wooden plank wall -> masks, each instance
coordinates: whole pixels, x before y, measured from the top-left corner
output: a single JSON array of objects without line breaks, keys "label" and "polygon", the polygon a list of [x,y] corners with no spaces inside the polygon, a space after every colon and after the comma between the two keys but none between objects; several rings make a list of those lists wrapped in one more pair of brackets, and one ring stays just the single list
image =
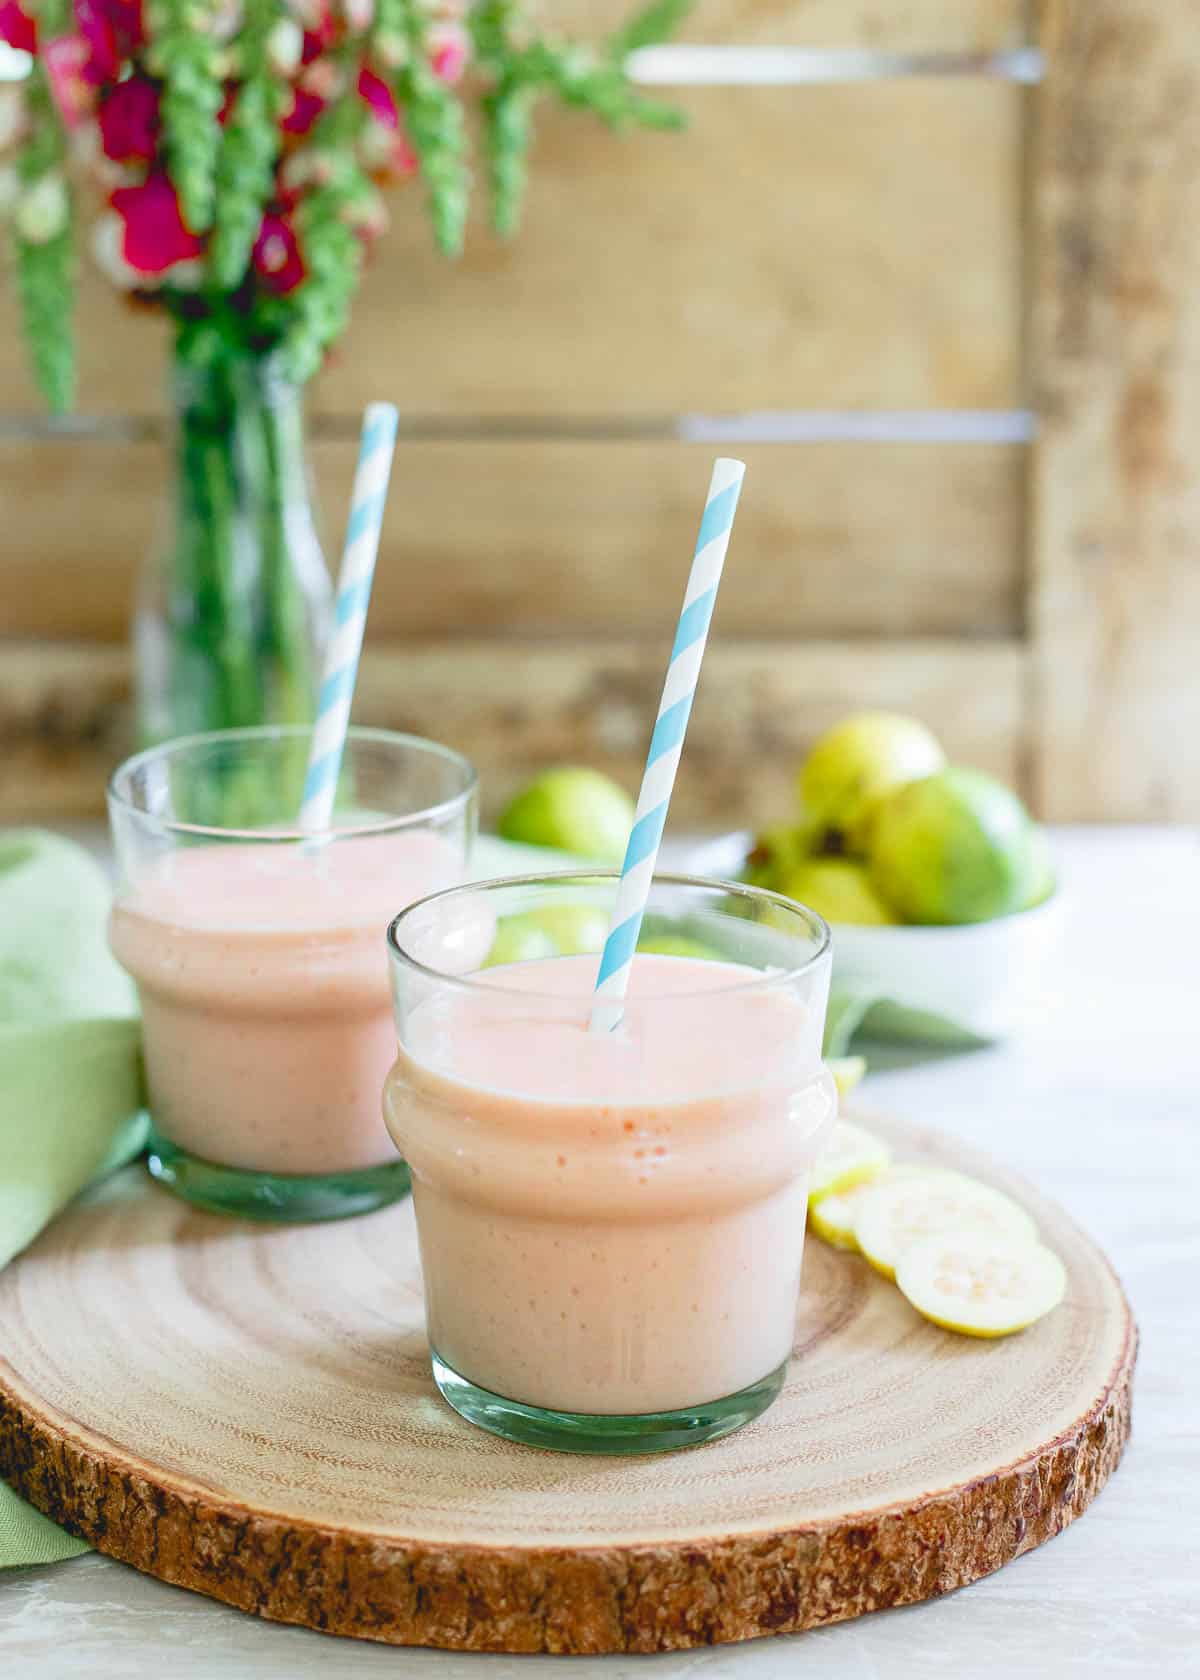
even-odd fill
[{"label": "wooden plank wall", "polygon": [[1034,364],[1042,426],[1035,473],[1031,611],[1040,749],[1034,763],[1036,797],[1053,816],[1200,820],[1200,196],[1200,37],[1194,8],[1138,0],[1044,0],[1042,21],[1052,72],[1044,89],[1037,135],[1035,249],[1040,271],[1034,311]]},{"label": "wooden plank wall", "polygon": [[[1078,279],[1055,269],[1095,185],[1055,162],[1089,90],[1082,25],[1065,2],[1047,30],[1074,66],[1038,128],[1039,168],[1057,181],[1051,199],[1029,183],[1032,90],[997,70],[1030,39],[1022,0],[700,0],[687,40],[832,51],[792,60],[796,86],[704,85],[678,91],[693,120],[683,137],[611,136],[566,113],[543,118],[524,235],[507,248],[476,227],[464,262],[450,269],[431,252],[418,201],[401,195],[346,343],[312,390],[313,457],[331,550],[349,487],[356,413],[368,395],[392,394],[403,408],[402,433],[361,692],[362,718],[444,736],[482,765],[491,808],[539,762],[586,758],[634,783],[714,444],[746,455],[750,478],[678,797],[678,821],[716,825],[765,820],[787,805],[793,763],[814,731],[854,704],[893,704],[925,715],[957,754],[1012,777],[1054,816],[1181,813],[1194,793],[1170,765],[1086,784],[1079,722],[1111,671],[1071,623],[1087,585],[1058,558],[1077,547],[1076,504],[1054,477],[1078,473],[1088,441],[1059,430],[1037,473],[1036,549],[1030,550],[1026,503],[1026,209],[1035,203],[1040,271],[1051,294]],[[123,642],[132,582],[153,535],[163,474],[164,342],[157,323],[127,314],[96,279],[84,296],[81,418],[58,429],[39,419],[6,290],[0,305],[0,814],[84,814],[98,808],[104,773],[128,739],[128,674]],[[1104,380],[1110,316],[1097,317],[1086,367],[1066,366],[1053,302],[1036,311],[1042,393]],[[1146,646],[1135,635],[1112,706],[1130,760]],[[553,15],[591,30],[621,14],[625,0],[555,0]],[[1104,162],[1114,203],[1111,239],[1119,236],[1119,165]],[[1130,585],[1114,582],[1106,613],[1118,613]],[[1181,289],[1183,234],[1167,283]]]}]

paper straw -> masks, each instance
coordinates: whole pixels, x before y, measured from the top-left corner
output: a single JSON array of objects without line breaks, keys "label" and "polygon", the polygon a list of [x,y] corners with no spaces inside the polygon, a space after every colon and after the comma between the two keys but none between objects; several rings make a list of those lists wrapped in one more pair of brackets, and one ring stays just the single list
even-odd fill
[{"label": "paper straw", "polygon": [[589,1025],[592,1032],[610,1032],[620,1023],[634,955],[649,894],[704,651],[745,468],[741,461],[721,457],[715,462],[685,595],[617,891],[611,922],[601,959]]},{"label": "paper straw", "polygon": [[391,403],[371,403],[365,411],[349,519],[334,608],[334,626],[327,651],[300,812],[300,827],[312,833],[331,827],[335,795],[343,755],[368,608],[397,429],[398,411]]}]

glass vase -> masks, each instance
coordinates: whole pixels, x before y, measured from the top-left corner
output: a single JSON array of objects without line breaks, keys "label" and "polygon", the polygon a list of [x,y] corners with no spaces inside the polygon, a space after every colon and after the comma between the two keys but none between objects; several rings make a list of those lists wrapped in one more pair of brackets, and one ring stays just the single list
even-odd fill
[{"label": "glass vase", "polygon": [[196,362],[176,357],[172,378],[173,415],[167,532],[143,573],[135,610],[134,631],[137,726],[143,745],[210,730],[264,724],[306,724],[314,717],[320,662],[331,611],[331,586],[314,519],[305,449],[301,389],[281,375],[277,359],[239,352]]}]

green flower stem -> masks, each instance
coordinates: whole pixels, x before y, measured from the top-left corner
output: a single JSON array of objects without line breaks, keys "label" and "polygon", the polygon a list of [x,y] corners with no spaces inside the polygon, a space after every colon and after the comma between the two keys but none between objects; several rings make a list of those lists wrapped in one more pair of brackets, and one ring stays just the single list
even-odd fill
[{"label": "green flower stem", "polygon": [[620,62],[638,49],[666,41],[685,20],[693,8],[694,0],[650,0],[610,37],[606,47],[609,57]]},{"label": "green flower stem", "polygon": [[202,373],[185,396],[180,415],[177,536],[168,589],[168,619],[176,644],[171,665],[173,715],[194,729],[222,728],[263,716],[262,691],[245,585],[237,575],[240,541],[237,398],[231,369],[221,364]]},{"label": "green flower stem", "polygon": [[328,588],[319,566],[315,534],[309,528],[299,393],[282,381],[271,359],[214,351],[211,340],[185,341],[197,359],[180,362],[176,534],[168,564],[166,621],[170,643],[170,710],[172,732],[223,728],[253,722],[305,723],[313,718],[316,677],[309,610]]},{"label": "green flower stem", "polygon": [[264,462],[260,532],[263,571],[264,613],[262,648],[273,693],[271,711],[276,721],[301,724],[312,720],[316,679],[305,598],[293,564],[288,527],[289,508],[304,508],[307,486],[303,481],[303,443],[299,399],[289,394],[276,401],[269,392],[260,412]]}]

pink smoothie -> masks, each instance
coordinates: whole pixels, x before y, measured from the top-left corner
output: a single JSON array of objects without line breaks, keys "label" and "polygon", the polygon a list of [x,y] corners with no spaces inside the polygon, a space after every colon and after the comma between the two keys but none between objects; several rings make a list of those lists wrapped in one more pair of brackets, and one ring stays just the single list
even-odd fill
[{"label": "pink smoothie", "polygon": [[367,1168],[397,1159],[380,1117],[379,1092],[395,1052],[385,941],[386,924],[405,904],[461,880],[461,848],[431,830],[341,839],[311,852],[296,845],[229,844],[174,851],[116,903],[110,924],[111,949],[138,984],[143,1017],[146,1068],[152,1114],[161,1133],[193,1156],[238,1168],[282,1174],[326,1174]]},{"label": "pink smoothie", "polygon": [[763,1378],[787,1359],[792,1345],[810,1169],[834,1116],[836,1096],[820,1061],[820,1020],[794,993],[777,986],[745,986],[752,969],[684,957],[636,956],[625,1020],[615,1035],[595,1036],[585,1028],[596,957],[550,958],[486,971],[488,986],[448,988],[414,1008],[384,1096],[389,1130],[412,1168],[431,1343],[445,1362],[477,1385],[524,1403],[568,1411],[616,1414],[669,1410],[723,1397]]}]

